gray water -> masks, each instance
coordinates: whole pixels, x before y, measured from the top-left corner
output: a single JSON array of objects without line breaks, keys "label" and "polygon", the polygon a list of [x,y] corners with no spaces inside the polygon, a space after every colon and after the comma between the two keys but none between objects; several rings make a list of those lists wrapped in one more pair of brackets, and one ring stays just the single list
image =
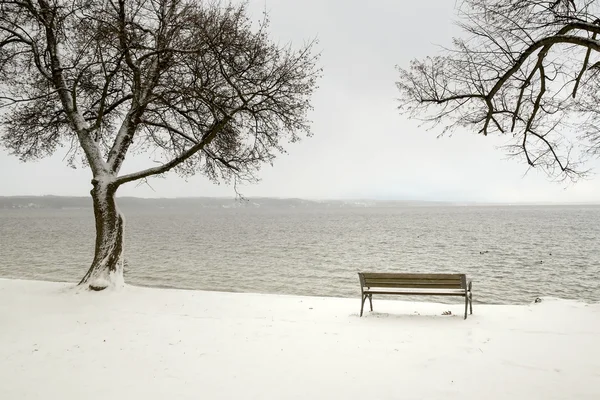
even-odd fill
[{"label": "gray water", "polygon": [[[126,209],[126,279],[128,283],[146,286],[248,292],[353,297],[360,295],[357,271],[438,272],[462,272],[473,280],[474,301],[482,303],[510,304],[529,303],[539,296],[549,296],[593,302],[600,302],[600,206],[468,206],[431,207],[297,208],[206,208],[191,210],[164,209],[146,210]],[[85,272],[92,258],[95,229],[91,209],[56,210],[0,210],[0,277],[76,282]]]}]

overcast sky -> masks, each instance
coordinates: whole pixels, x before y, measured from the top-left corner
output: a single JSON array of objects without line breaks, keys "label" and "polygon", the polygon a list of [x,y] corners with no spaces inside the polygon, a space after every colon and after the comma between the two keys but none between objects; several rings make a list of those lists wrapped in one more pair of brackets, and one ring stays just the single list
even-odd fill
[{"label": "overcast sky", "polygon": [[[312,129],[314,136],[287,146],[288,154],[279,156],[273,167],[266,165],[260,173],[261,183],[240,187],[245,197],[260,196],[316,198],[369,198],[497,202],[600,202],[600,177],[595,176],[574,185],[553,183],[535,170],[527,172],[525,165],[514,159],[508,160],[500,147],[506,139],[479,136],[465,132],[457,132],[452,137],[436,138],[439,131],[426,131],[397,113],[396,65],[407,66],[411,59],[439,53],[439,45],[449,45],[452,36],[460,33],[454,25],[454,1],[446,0],[401,1],[397,0],[251,0],[252,11],[258,16],[264,8],[270,13],[272,38],[282,43],[291,42],[300,46],[307,40],[318,37],[324,75],[313,98]],[[69,168],[63,160],[64,152],[59,152],[53,157],[37,162],[24,163],[0,150],[0,195],[62,195],[85,196],[90,193],[90,170]],[[131,183],[119,189],[120,196],[159,197],[202,196],[234,196],[233,187],[213,184],[201,176],[184,180],[172,173],[163,178],[149,179],[150,186]],[[123,172],[132,171],[149,164],[149,158],[141,156],[126,161]],[[592,165],[600,174],[600,162]]]}]

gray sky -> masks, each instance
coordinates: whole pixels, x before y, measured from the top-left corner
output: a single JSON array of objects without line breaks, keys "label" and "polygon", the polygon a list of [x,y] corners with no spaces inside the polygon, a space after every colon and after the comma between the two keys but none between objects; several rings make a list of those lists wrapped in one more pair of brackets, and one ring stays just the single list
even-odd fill
[{"label": "gray sky", "polygon": [[[439,53],[439,45],[449,45],[452,36],[460,31],[453,25],[455,1],[442,0],[400,1],[396,0],[268,0],[250,2],[257,17],[264,8],[270,12],[272,38],[280,42],[300,45],[316,36],[319,40],[324,74],[313,100],[314,111],[311,116],[314,136],[287,146],[288,154],[279,156],[273,167],[265,165],[259,175],[261,183],[240,187],[246,197],[259,196],[318,198],[370,198],[500,202],[600,202],[600,178],[595,176],[574,185],[552,183],[539,171],[531,170],[525,176],[526,166],[515,159],[507,160],[504,151],[496,148],[506,142],[504,138],[482,137],[468,132],[456,132],[452,137],[436,138],[439,130],[427,131],[397,113],[396,64],[407,67],[409,60]],[[0,150],[0,195],[42,195],[46,194],[84,196],[89,195],[91,174],[87,169],[70,169],[63,160],[64,151],[39,162],[22,163]],[[120,196],[159,197],[200,196],[231,196],[235,194],[232,187],[214,184],[199,175],[186,181],[173,174],[149,180],[150,186],[131,183],[119,189]],[[150,158],[140,156],[125,162],[123,173],[151,165]],[[600,162],[590,165],[600,172]]]}]

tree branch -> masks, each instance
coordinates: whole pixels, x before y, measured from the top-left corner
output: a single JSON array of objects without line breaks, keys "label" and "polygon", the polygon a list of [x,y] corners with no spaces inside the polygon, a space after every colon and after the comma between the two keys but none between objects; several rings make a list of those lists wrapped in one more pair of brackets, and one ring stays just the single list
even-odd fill
[{"label": "tree branch", "polygon": [[201,141],[196,144],[170,161],[159,166],[151,168],[131,174],[121,176],[116,179],[115,184],[119,186],[125,183],[164,173],[174,168],[188,159],[196,153],[201,150],[212,141],[215,137],[231,119],[232,117],[229,116],[224,118],[221,122],[215,124],[206,134]]}]

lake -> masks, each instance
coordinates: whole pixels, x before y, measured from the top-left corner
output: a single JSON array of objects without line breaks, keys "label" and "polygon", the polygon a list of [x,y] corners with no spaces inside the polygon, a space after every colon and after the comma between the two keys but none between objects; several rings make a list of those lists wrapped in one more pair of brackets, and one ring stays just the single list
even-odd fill
[{"label": "lake", "polygon": [[[207,207],[123,208],[126,219],[126,281],[131,284],[157,287],[325,296],[356,297],[359,303],[358,271],[433,272],[464,272],[472,281],[475,303],[520,304],[531,302],[540,295],[596,302],[600,301],[600,206],[450,206],[332,207],[323,205],[307,207]],[[76,282],[86,271],[92,259],[95,230],[92,209],[0,209],[0,277]],[[422,297],[418,300],[455,301],[451,299]]]}]

